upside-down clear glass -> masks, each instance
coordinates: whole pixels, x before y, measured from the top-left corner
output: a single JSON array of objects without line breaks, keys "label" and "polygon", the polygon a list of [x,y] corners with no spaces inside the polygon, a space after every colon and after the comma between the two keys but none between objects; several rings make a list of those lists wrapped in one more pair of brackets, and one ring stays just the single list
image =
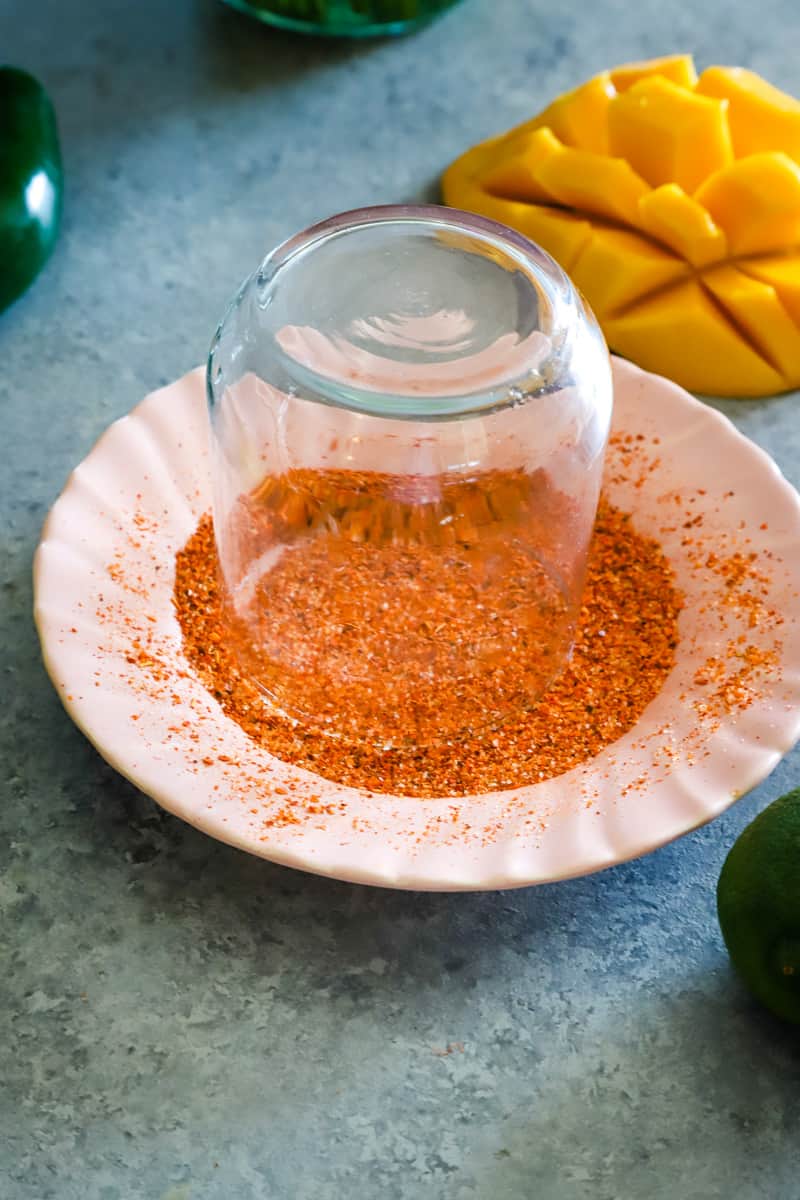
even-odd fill
[{"label": "upside-down clear glass", "polygon": [[215,533],[232,643],[243,669],[260,685],[266,706],[335,737],[382,746],[420,747],[485,731],[536,701],[568,660],[574,636],[611,415],[612,389],[608,352],[598,327],[564,272],[544,252],[515,232],[479,217],[439,207],[387,207],[348,212],[302,232],[271,253],[239,291],[213,339],[207,377],[212,439]]}]

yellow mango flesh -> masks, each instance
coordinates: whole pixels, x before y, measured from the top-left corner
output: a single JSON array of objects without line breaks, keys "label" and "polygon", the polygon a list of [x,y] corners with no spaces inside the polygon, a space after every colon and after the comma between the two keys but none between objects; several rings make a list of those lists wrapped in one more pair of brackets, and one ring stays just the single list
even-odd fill
[{"label": "yellow mango flesh", "polygon": [[715,223],[705,208],[676,184],[665,184],[642,197],[639,203],[639,224],[642,229],[660,242],[664,243],[694,267],[702,267],[725,258],[727,254],[727,239],[725,234]]},{"label": "yellow mango flesh", "polygon": [[790,315],[797,326],[798,332],[800,338],[800,269],[796,257],[775,256],[746,260],[739,264],[741,270],[755,279],[762,281],[773,287],[783,306]]},{"label": "yellow mango flesh", "polygon": [[746,69],[714,66],[701,73],[696,90],[702,95],[727,99],[729,106],[728,117],[734,151],[737,158],[771,150],[782,151],[800,163],[800,101],[774,87],[754,73]]},{"label": "yellow mango flesh", "polygon": [[630,222],[635,219],[640,198],[648,190],[646,184],[623,159],[605,157],[590,152],[565,148],[561,153],[545,159],[536,170],[536,179],[560,204],[615,220]]},{"label": "yellow mango flesh", "polygon": [[693,88],[698,80],[693,60],[691,55],[676,55],[662,57],[623,65],[614,69],[609,73],[610,79],[616,91],[620,93],[625,92],[641,80],[655,76],[665,78],[687,89]]},{"label": "yellow mango flesh", "polygon": [[591,224],[577,215],[556,209],[548,209],[542,206],[519,206],[526,208],[526,212],[520,216],[514,227],[531,240],[540,245],[560,263],[568,273],[572,271],[574,264],[591,238],[593,232]]},{"label": "yellow mango flesh", "polygon": [[[622,354],[638,362],[646,362],[649,368],[665,375],[691,390],[703,392],[714,391],[727,395],[769,394],[785,388],[785,381],[721,314],[699,283],[689,282],[645,300],[622,316],[609,318],[605,325],[609,343]],[[709,376],[709,362],[713,363],[713,376]],[[715,387],[708,387],[712,377]]]},{"label": "yellow mango flesh", "polygon": [[[689,270],[686,264],[640,235],[622,230],[609,228],[595,228],[589,241],[573,265],[570,273],[575,283],[586,297],[598,317],[602,319],[632,303],[641,296],[687,277]],[[622,257],[627,265],[625,271],[620,271],[617,266]]]},{"label": "yellow mango flesh", "polygon": [[782,247],[797,246],[800,242],[800,167],[784,154],[775,152],[753,155],[738,161],[711,176],[695,193],[695,198],[704,206],[715,221],[727,234],[731,255],[749,255],[774,251]]},{"label": "yellow mango flesh", "polygon": [[730,264],[711,269],[704,274],[703,283],[757,352],[782,375],[791,376],[800,370],[800,337],[797,327],[772,286],[747,275]]},{"label": "yellow mango flesh", "polygon": [[542,114],[536,124],[549,127],[557,138],[566,145],[600,154],[608,154],[607,116],[609,104],[615,93],[608,74],[604,73],[554,101]]},{"label": "yellow mango flesh", "polygon": [[489,169],[483,178],[484,186],[490,194],[503,198],[526,201],[553,200],[553,196],[538,180],[536,172],[547,159],[563,150],[563,146],[547,127],[532,131],[522,132],[507,148],[506,153],[494,167]]},{"label": "yellow mango flesh", "polygon": [[445,202],[506,222],[545,248],[565,268],[596,311],[611,348],[695,390],[716,395],[761,395],[800,386],[800,103],[747,71],[714,66],[697,79],[690,56],[675,57],[620,67],[589,80],[510,133],[473,148],[450,166],[444,177]]},{"label": "yellow mango flesh", "polygon": [[696,95],[663,78],[656,76],[641,81],[613,100],[608,108],[609,154],[626,159],[636,172],[654,187],[673,181],[690,193],[712,172],[733,161],[732,145],[726,119],[726,102]]},{"label": "yellow mango flesh", "polygon": [[481,172],[492,168],[483,166],[487,162],[495,162],[495,145],[488,147],[477,147],[451,166],[443,177],[443,198],[445,203],[469,211],[473,211],[510,226],[543,247],[568,271],[591,237],[592,229],[590,222],[576,213],[556,208],[497,197],[487,192],[481,184]]}]

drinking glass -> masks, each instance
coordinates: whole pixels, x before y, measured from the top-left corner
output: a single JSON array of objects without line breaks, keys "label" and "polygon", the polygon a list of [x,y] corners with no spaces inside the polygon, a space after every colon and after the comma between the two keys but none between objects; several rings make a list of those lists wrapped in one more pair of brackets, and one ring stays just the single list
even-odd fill
[{"label": "drinking glass", "polygon": [[524,237],[489,220],[445,208],[397,206],[344,213],[302,232],[271,253],[241,288],[212,340],[207,378],[212,440],[215,535],[231,642],[242,670],[258,683],[267,707],[325,734],[389,749],[451,742],[456,750],[536,701],[567,663],[573,642],[612,409],[609,355],[596,322],[558,264]]}]

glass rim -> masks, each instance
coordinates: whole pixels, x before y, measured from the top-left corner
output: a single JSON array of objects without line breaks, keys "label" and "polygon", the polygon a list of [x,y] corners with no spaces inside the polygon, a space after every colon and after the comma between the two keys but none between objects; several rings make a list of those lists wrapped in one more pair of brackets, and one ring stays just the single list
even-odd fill
[{"label": "glass rim", "polygon": [[[283,241],[271,250],[237,290],[215,332],[207,358],[206,371],[207,398],[212,411],[219,401],[215,355],[224,333],[251,289],[270,285],[299,256],[318,244],[360,228],[383,225],[417,225],[464,234],[503,251],[512,260],[516,260],[539,290],[545,294],[554,312],[571,300],[581,301],[570,279],[558,263],[537,244],[510,227],[477,214],[445,206],[429,204],[394,204],[361,207],[339,213],[314,223]],[[431,422],[483,416],[532,401],[563,386],[558,377],[573,332],[568,323],[555,320],[547,334],[551,343],[547,354],[534,371],[530,367],[517,374],[511,373],[494,386],[441,395],[380,391],[334,380],[305,367],[282,351],[287,374],[298,380],[298,398],[370,417]]]}]

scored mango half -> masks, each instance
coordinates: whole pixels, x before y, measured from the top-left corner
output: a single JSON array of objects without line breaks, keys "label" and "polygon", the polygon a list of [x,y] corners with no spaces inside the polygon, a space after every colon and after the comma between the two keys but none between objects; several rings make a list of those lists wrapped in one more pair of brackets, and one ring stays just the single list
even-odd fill
[{"label": "scored mango half", "polygon": [[595,311],[612,349],[692,390],[715,395],[758,396],[800,387],[800,102],[745,69],[713,66],[698,77],[691,56],[681,55],[621,66],[603,73],[557,99],[533,120],[467,151],[443,174],[444,203],[487,216],[513,227],[546,249],[570,274]]}]

